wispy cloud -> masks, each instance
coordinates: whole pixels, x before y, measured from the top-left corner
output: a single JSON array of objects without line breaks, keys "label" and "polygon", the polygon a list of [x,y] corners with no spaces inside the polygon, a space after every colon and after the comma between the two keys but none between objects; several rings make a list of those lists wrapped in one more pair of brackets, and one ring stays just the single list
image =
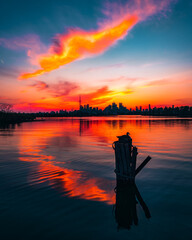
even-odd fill
[{"label": "wispy cloud", "polygon": [[137,81],[143,80],[143,78],[134,77],[120,76],[119,77],[106,79],[104,79],[101,81],[107,83],[111,83],[114,82],[112,83],[118,82],[116,83],[123,82],[127,84],[131,84]]},{"label": "wispy cloud", "polygon": [[30,35],[26,35],[19,37],[14,37],[9,39],[5,38],[0,38],[0,45],[2,45],[7,48],[14,50],[29,49],[33,47],[34,50],[40,51],[41,46],[41,42],[38,35],[32,34],[28,34]]},{"label": "wispy cloud", "polygon": [[144,87],[158,87],[166,85],[181,84],[181,85],[184,84],[191,83],[191,79],[181,79],[177,77],[177,78],[172,77],[174,76],[170,76],[170,77],[162,79],[154,80],[146,82],[144,82],[144,84],[140,86],[141,88]]},{"label": "wispy cloud", "polygon": [[51,84],[49,89],[49,93],[50,91],[52,95],[53,94],[54,97],[57,97],[66,96],[72,93],[73,93],[81,87],[76,83],[75,82],[63,81],[59,81],[59,82],[55,84]]},{"label": "wispy cloud", "polygon": [[10,78],[17,78],[17,77],[20,72],[19,70],[11,67],[7,67],[3,65],[2,67],[0,64],[0,74],[1,78],[0,79],[5,77],[5,78],[9,77],[8,78],[12,77]]},{"label": "wispy cloud", "polygon": [[77,90],[80,88],[78,84],[77,83],[65,80],[60,80],[56,83],[54,83],[48,84],[43,81],[36,80],[33,84],[28,85],[27,89],[24,89],[23,93],[24,92],[28,89],[30,88],[34,88],[39,91],[45,91],[51,95],[53,97],[59,97],[66,96],[70,94],[76,90]]},{"label": "wispy cloud", "polygon": [[13,50],[26,50],[27,55],[29,58],[31,64],[35,64],[35,66],[38,62],[37,60],[39,57],[39,55],[47,51],[47,47],[43,44],[38,35],[34,34],[29,34],[22,36],[18,37],[6,38],[0,38],[0,45],[6,48]]},{"label": "wispy cloud", "polygon": [[177,98],[179,99],[175,99],[176,104],[185,105],[183,104],[190,105],[191,105],[192,99],[192,98]]},{"label": "wispy cloud", "polygon": [[0,96],[0,104],[11,104],[12,106],[16,105],[14,104],[22,101],[22,100],[18,98],[10,97]]},{"label": "wispy cloud", "polygon": [[143,86],[141,87],[147,87],[160,86],[170,84],[171,84],[173,83],[169,80],[171,79],[162,79],[158,80],[154,80],[147,83]]},{"label": "wispy cloud", "polygon": [[42,81],[36,81],[36,82],[28,86],[34,88],[35,88],[40,91],[44,90],[49,88],[49,85],[46,83]]},{"label": "wispy cloud", "polygon": [[84,71],[82,72],[87,72],[100,71],[110,69],[116,68],[120,68],[126,65],[124,64],[126,63],[115,63],[117,64],[112,64],[103,66],[91,67],[87,69]]},{"label": "wispy cloud", "polygon": [[143,68],[148,68],[153,67],[164,63],[162,62],[158,61],[160,62],[151,62],[145,63],[140,66]]}]

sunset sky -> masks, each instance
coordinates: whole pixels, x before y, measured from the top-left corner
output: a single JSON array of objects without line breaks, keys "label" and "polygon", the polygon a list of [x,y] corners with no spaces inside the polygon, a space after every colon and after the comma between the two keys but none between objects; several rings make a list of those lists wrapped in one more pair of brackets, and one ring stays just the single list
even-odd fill
[{"label": "sunset sky", "polygon": [[33,112],[66,109],[78,109],[79,94],[82,98],[82,104],[88,103],[92,106],[97,106],[102,109],[113,102],[121,102],[128,108],[138,106],[146,107],[149,103],[153,106],[172,106],[191,105],[192,95],[192,26],[192,4],[191,0],[118,0],[114,1],[94,0],[42,0],[36,1],[9,0],[1,2],[0,15],[0,103],[11,103],[15,111]]}]

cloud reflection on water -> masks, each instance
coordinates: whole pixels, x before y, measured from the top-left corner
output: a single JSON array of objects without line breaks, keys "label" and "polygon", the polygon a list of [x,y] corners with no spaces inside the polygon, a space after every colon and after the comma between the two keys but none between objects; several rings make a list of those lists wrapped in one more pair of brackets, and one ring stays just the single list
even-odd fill
[{"label": "cloud reflection on water", "polygon": [[[18,146],[20,155],[19,159],[22,161],[34,162],[38,163],[36,167],[32,166],[31,172],[28,177],[29,184],[39,184],[46,183],[50,186],[56,188],[60,193],[71,197],[75,197],[89,200],[102,201],[113,205],[115,201],[115,195],[113,189],[115,185],[115,176],[113,172],[114,166],[114,160],[113,151],[111,147],[112,142],[117,139],[115,137],[129,131],[133,139],[134,144],[138,146],[141,159],[146,152],[151,151],[157,156],[174,150],[175,146],[179,144],[184,146],[186,142],[182,135],[178,136],[183,131],[183,127],[189,129],[190,125],[188,121],[182,123],[177,120],[158,120],[152,121],[148,119],[143,120],[139,119],[119,119],[115,118],[66,119],[59,121],[49,121],[30,123],[26,123],[22,133],[19,136]],[[152,167],[159,166],[157,160],[152,163]],[[170,136],[164,134],[169,131]]]}]

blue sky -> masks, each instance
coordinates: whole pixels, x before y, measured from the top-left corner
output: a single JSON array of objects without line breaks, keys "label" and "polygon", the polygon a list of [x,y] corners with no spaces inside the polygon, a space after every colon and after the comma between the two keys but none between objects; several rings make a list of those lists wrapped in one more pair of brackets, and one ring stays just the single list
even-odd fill
[{"label": "blue sky", "polygon": [[[51,84],[60,81],[69,81],[88,84],[90,91],[96,87],[103,87],[109,79],[118,78],[141,78],[135,84],[135,86],[141,84],[143,78],[145,83],[148,81],[154,81],[167,79],[176,80],[176,84],[182,80],[187,84],[183,86],[181,99],[189,99],[183,104],[190,104],[191,99],[189,90],[191,87],[190,78],[192,63],[192,29],[191,25],[192,21],[192,2],[189,0],[175,0],[163,11],[159,12],[140,22],[130,31],[126,37],[103,53],[86,59],[76,61],[49,74],[44,77],[28,81],[47,81]],[[42,44],[48,47],[52,42],[53,37],[57,34],[63,34],[67,32],[67,29],[73,27],[88,30],[97,29],[99,20],[104,18],[103,11],[107,3],[101,0],[81,1],[74,0],[34,1],[5,1],[1,2],[0,17],[0,39],[9,40],[16,37],[19,38],[31,34],[38,36]],[[7,95],[12,95],[13,91],[9,90],[10,83],[19,90],[14,94],[13,100],[17,98],[20,93],[29,83],[23,82],[18,82],[16,75],[24,71],[30,67],[26,54],[27,48],[11,49],[7,47],[0,40],[0,73],[2,89],[5,90],[2,99],[9,99]],[[130,80],[123,81],[114,83],[113,87],[117,89],[117,85],[122,84],[122,88],[129,85],[132,88]],[[108,3],[114,2],[121,5],[125,4],[130,1],[108,1]],[[176,98],[171,99],[167,98],[167,103],[173,103]],[[26,96],[22,95],[25,101],[32,101],[26,99]],[[10,76],[12,72],[13,77]]]}]

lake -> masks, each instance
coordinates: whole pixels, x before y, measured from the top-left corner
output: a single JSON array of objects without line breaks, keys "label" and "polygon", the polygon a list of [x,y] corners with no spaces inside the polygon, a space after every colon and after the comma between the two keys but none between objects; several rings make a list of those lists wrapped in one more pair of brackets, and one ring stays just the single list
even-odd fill
[{"label": "lake", "polygon": [[[156,240],[161,239],[192,239],[191,226],[192,209],[191,205],[192,191],[192,167],[192,119],[168,117],[126,116],[108,117],[58,118],[42,121],[28,122],[17,125],[13,125],[8,128],[0,128],[0,211],[1,239],[111,239],[146,239]],[[130,230],[124,229],[118,229],[114,211],[116,196],[114,189],[116,184],[114,151],[111,144],[118,139],[115,137],[125,134],[129,132],[134,144],[138,149],[137,166],[149,155],[153,158],[142,171],[136,176],[136,184],[142,196],[150,211],[152,217],[147,220],[141,206],[137,203],[138,226],[133,225]]]}]

